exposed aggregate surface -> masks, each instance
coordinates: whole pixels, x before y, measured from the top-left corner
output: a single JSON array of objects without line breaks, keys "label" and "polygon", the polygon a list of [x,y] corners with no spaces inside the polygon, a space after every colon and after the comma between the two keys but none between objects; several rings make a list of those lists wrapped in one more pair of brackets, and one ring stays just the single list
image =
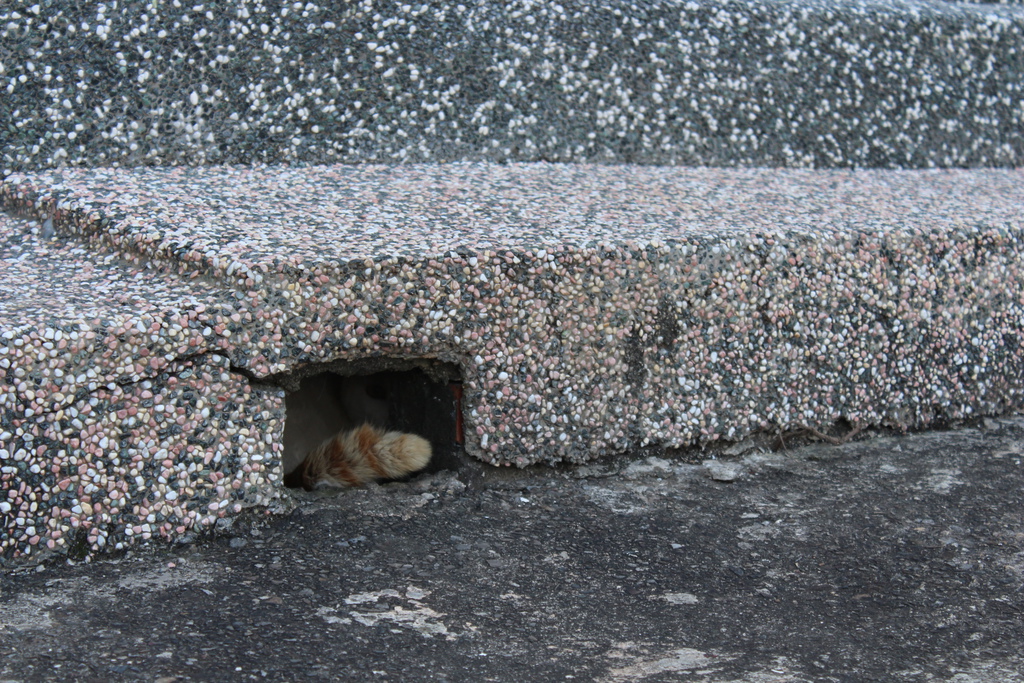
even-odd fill
[{"label": "exposed aggregate surface", "polygon": [[112,254],[88,249],[75,241],[40,240],[38,226],[0,214],[2,285],[0,293],[0,373],[6,386],[0,397],[0,548],[6,558],[45,548],[80,556],[105,547],[120,548],[133,540],[184,535],[195,526],[203,527],[262,498],[257,490],[278,479],[277,460],[284,415],[279,394],[251,386],[247,379],[232,372],[226,357],[216,354],[218,335],[209,325],[221,325],[206,313],[223,303],[225,294],[201,281],[180,282],[174,277],[135,267]]},{"label": "exposed aggregate surface", "polygon": [[1021,256],[1024,177],[1021,171],[783,171],[590,166],[457,164],[443,165],[64,170],[10,175],[0,189],[4,208],[36,221],[5,219],[0,378],[2,484],[9,498],[0,504],[0,551],[7,560],[49,546],[65,552],[74,539],[85,553],[155,534],[178,537],[272,495],[279,468],[282,392],[251,382],[321,362],[377,356],[443,359],[462,369],[469,453],[494,464],[581,461],[654,443],[669,448],[834,422],[909,427],[1020,408],[1024,376],[1018,341],[1024,322],[1024,261]]},{"label": "exposed aggregate surface", "polygon": [[580,3],[388,1],[349,3],[173,2],[7,3],[0,12],[0,168],[22,170],[61,166],[118,166],[269,162],[552,161],[743,166],[916,168],[1014,166],[1024,160],[1024,9],[1019,5],[882,0],[736,2],[721,0]]}]

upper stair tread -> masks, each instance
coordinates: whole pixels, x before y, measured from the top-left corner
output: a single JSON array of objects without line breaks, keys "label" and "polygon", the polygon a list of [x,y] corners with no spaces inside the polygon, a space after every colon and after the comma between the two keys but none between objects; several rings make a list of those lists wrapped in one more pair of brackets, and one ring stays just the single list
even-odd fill
[{"label": "upper stair tread", "polygon": [[455,250],[506,250],[534,252],[559,246],[579,248],[601,244],[650,245],[690,240],[713,234],[790,231],[822,236],[837,232],[893,230],[915,231],[1024,225],[1024,170],[991,169],[930,171],[738,169],[540,164],[434,164],[389,166],[233,167],[116,169],[76,169],[11,175],[0,189],[9,209],[34,203],[40,216],[57,216],[57,230],[97,237],[127,254],[175,262],[181,269],[261,280],[264,273],[376,258],[420,259],[443,256]]}]

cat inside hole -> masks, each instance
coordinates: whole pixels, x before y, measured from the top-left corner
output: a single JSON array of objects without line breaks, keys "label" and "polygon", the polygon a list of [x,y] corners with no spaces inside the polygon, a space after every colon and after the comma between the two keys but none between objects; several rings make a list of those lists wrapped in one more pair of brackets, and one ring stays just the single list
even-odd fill
[{"label": "cat inside hole", "polygon": [[285,486],[310,490],[323,486],[350,487],[374,481],[399,478],[422,469],[429,463],[432,453],[431,444],[419,435],[388,430],[390,390],[388,384],[370,376],[342,377],[328,372],[303,379],[300,389],[286,398],[287,420],[283,437],[284,445],[283,465]]}]

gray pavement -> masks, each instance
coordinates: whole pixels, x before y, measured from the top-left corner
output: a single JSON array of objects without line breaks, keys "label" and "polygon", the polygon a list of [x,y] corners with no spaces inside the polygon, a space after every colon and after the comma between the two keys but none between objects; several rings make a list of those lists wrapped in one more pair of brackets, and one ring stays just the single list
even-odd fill
[{"label": "gray pavement", "polygon": [[740,445],[708,465],[710,453],[642,454],[577,468],[512,470],[473,465],[404,482],[342,492],[301,494],[275,514],[253,511],[213,536],[174,546],[155,546],[85,564],[58,563],[0,573],[0,681],[218,681],[222,680],[565,681],[1022,681],[1024,637],[1024,418],[1008,418],[951,430],[904,436],[864,434],[841,446],[813,442],[805,436]]}]

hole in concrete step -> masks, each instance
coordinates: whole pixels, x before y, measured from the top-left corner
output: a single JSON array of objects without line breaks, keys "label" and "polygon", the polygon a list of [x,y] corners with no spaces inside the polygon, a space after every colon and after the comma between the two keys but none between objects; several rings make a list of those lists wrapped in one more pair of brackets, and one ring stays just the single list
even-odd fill
[{"label": "hole in concrete step", "polygon": [[283,438],[283,465],[286,486],[302,486],[297,476],[288,477],[313,449],[343,430],[352,429],[366,423],[388,430],[417,434],[431,443],[432,459],[424,471],[458,470],[462,461],[461,384],[457,366],[430,360],[372,359],[356,363],[337,362],[304,368],[299,372],[274,378],[286,391],[286,420]]}]

